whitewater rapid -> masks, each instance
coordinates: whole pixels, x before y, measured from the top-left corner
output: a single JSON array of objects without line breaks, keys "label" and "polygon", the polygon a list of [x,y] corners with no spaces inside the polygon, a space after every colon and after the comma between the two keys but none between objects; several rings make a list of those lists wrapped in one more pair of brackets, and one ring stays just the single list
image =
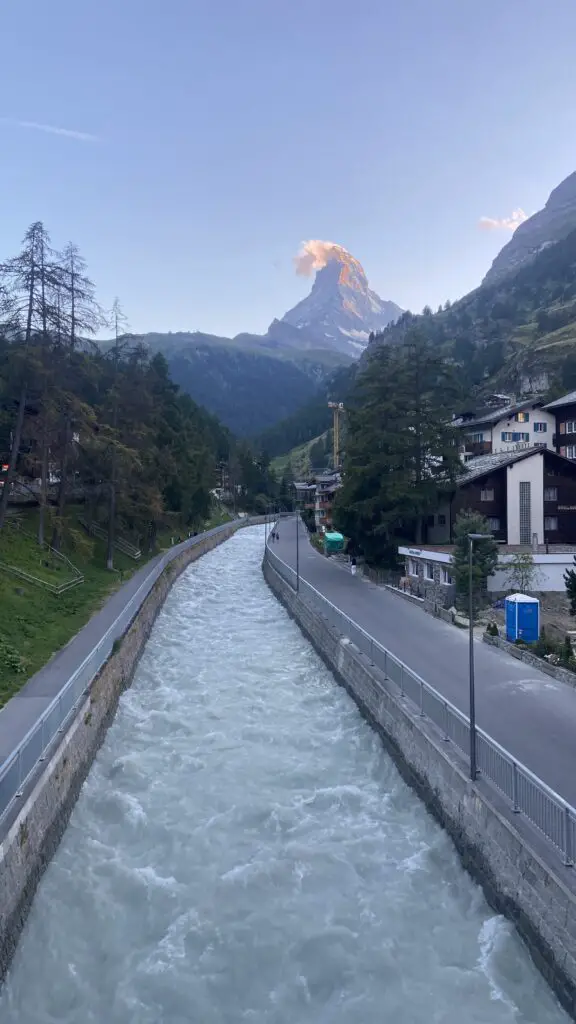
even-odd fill
[{"label": "whitewater rapid", "polygon": [[568,1021],[509,924],[489,910],[480,890],[463,871],[451,843],[403,781],[375,735],[265,585],[260,570],[264,530],[251,527],[199,560],[175,583],[80,796],[64,838],[43,879],[0,1001],[1,1024],[350,1024],[557,1024]]}]

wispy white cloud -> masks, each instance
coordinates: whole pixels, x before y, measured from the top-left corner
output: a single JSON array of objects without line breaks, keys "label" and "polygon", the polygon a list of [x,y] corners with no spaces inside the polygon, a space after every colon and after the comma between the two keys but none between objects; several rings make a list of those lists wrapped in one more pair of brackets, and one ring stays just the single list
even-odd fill
[{"label": "wispy white cloud", "polygon": [[518,226],[528,219],[528,215],[521,208],[517,208],[512,212],[511,216],[503,218],[499,218],[481,217],[479,221],[479,226],[486,230],[506,230],[514,232]]},{"label": "wispy white cloud", "polygon": [[10,124],[17,127],[35,130],[47,133],[74,139],[79,141],[90,142],[95,142],[100,141],[98,137],[90,133],[60,127],[41,123],[19,120],[11,118],[0,118],[0,121],[5,124]]}]

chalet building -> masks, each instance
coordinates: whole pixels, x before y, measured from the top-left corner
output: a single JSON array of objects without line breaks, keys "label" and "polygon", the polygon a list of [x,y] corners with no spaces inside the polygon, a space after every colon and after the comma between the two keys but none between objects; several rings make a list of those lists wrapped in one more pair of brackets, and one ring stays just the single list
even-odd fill
[{"label": "chalet building", "polygon": [[554,434],[554,446],[558,453],[572,460],[576,460],[576,391],[575,391],[547,404],[545,408],[546,413],[553,416],[555,421]]},{"label": "chalet building", "polygon": [[309,510],[314,511],[315,507],[316,486],[314,483],[300,482],[294,482],[292,486],[294,494],[296,508],[300,510]]},{"label": "chalet building", "polygon": [[315,520],[317,530],[322,531],[332,526],[332,508],[336,491],[340,488],[342,479],[339,471],[328,471],[328,472],[317,475],[315,483]]},{"label": "chalet building", "polygon": [[496,408],[490,408],[479,414],[464,414],[454,421],[454,425],[458,427],[462,436],[461,453],[465,462],[482,455],[519,451],[532,447],[554,448],[553,438],[556,427],[556,419],[554,413],[539,400],[532,398],[521,402],[509,402]]},{"label": "chalet building", "polygon": [[494,537],[502,544],[515,545],[576,545],[576,463],[548,448],[531,448],[525,450],[480,456],[468,462],[455,490],[453,497],[428,518],[426,525],[426,543],[443,545],[452,542],[454,524],[459,513],[469,509],[481,514],[487,519]]}]

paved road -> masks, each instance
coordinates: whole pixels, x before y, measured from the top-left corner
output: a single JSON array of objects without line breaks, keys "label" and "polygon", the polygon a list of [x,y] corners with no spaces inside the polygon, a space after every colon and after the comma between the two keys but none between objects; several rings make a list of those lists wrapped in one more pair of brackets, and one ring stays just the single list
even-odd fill
[{"label": "paved road", "polygon": [[[477,640],[475,646],[477,722],[483,729],[562,796],[576,806],[576,690]],[[351,574],[345,566],[316,552],[308,542],[305,528],[300,524],[300,572],[307,581],[466,714],[468,710],[468,633],[433,617],[401,597]],[[273,545],[274,552],[295,568],[296,540],[295,519],[279,525],[280,540]]]}]

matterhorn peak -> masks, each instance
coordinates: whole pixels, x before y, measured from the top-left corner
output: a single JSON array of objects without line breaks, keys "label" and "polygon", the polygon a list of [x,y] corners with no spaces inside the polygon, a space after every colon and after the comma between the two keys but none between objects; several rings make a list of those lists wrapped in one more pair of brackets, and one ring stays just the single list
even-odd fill
[{"label": "matterhorn peak", "polygon": [[281,334],[283,343],[289,342],[292,347],[330,349],[357,358],[366,347],[370,332],[381,330],[403,312],[395,303],[383,300],[369,288],[367,277],[362,266],[347,249],[336,243],[318,240],[310,240],[303,243],[294,261],[298,275],[308,276],[315,272],[315,280],[310,294],[284,315],[280,322],[276,321],[269,328],[268,335],[272,337]]}]

